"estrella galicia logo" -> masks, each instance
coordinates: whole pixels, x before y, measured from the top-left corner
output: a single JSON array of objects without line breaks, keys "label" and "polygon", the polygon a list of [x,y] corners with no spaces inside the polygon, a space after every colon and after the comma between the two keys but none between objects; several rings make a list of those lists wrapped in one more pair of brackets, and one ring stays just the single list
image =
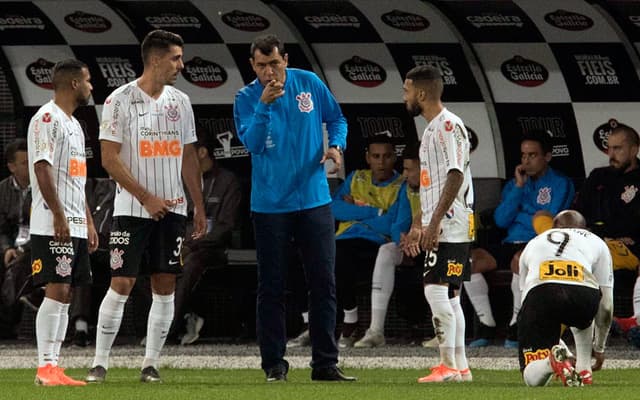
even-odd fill
[{"label": "estrella galicia logo", "polygon": [[245,12],[238,10],[233,10],[233,11],[223,14],[221,18],[226,25],[238,30],[250,32],[256,32],[266,30],[270,25],[269,20],[260,15]]},{"label": "estrella galicia logo", "polygon": [[392,11],[382,15],[381,20],[386,24],[394,28],[406,31],[421,31],[427,29],[431,23],[423,16],[394,9]]},{"label": "estrella galicia logo", "polygon": [[386,71],[378,64],[372,61],[354,55],[352,58],[341,63],[339,69],[341,74],[346,80],[355,85],[368,88],[379,86],[386,80]]},{"label": "estrella galicia logo", "polygon": [[479,144],[479,140],[477,135],[474,130],[469,127],[470,126],[465,126],[467,131],[469,135],[470,148],[470,152],[471,152],[475,151]]},{"label": "estrella galicia logo", "polygon": [[53,90],[52,77],[53,68],[55,64],[52,62],[42,58],[40,58],[27,66],[25,71],[28,79],[36,85],[44,89]]},{"label": "estrella galicia logo", "polygon": [[216,88],[224,84],[227,80],[228,76],[226,70],[221,66],[213,62],[197,57],[195,57],[184,64],[184,68],[181,72],[184,78],[191,83],[197,86],[209,89],[212,88]]},{"label": "estrella galicia logo", "polygon": [[527,59],[516,54],[514,57],[503,62],[501,66],[501,71],[506,79],[518,85],[526,87],[534,87],[542,85],[548,80],[549,74],[548,70],[541,64],[535,61]]},{"label": "estrella galicia logo", "polygon": [[571,31],[580,31],[589,29],[594,26],[594,21],[588,16],[565,10],[559,9],[554,12],[548,13],[544,16],[545,21],[549,24],[560,29]]},{"label": "estrella galicia logo", "polygon": [[615,128],[620,127],[629,127],[625,124],[618,122],[616,119],[612,118],[609,121],[601,125],[596,128],[593,134],[593,140],[596,147],[601,151],[607,155],[608,149],[608,138],[610,134]]},{"label": "estrella galicia logo", "polygon": [[103,16],[91,14],[80,11],[75,11],[74,13],[66,15],[64,19],[67,24],[73,28],[88,33],[101,33],[109,30],[112,26],[111,22]]}]

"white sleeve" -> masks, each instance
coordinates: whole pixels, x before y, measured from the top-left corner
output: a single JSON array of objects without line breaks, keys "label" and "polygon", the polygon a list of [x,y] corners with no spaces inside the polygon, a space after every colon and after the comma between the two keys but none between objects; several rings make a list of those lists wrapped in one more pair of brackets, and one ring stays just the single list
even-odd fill
[{"label": "white sleeve", "polygon": [[53,166],[54,155],[56,148],[57,139],[61,132],[61,123],[54,114],[47,112],[42,114],[38,114],[32,118],[28,130],[29,130],[28,137],[33,137],[33,159],[29,161],[34,164],[40,161],[46,161]]},{"label": "white sleeve", "polygon": [[99,139],[104,140],[111,141],[119,143],[123,143],[124,131],[127,125],[126,120],[126,114],[128,114],[128,108],[124,103],[124,97],[112,94],[105,101],[102,112],[102,117],[100,126]]},{"label": "white sleeve", "polygon": [[[519,277],[519,287],[521,291],[524,289],[527,276],[528,272],[527,260],[529,251],[527,251],[534,241],[532,240],[526,245],[519,258],[519,271],[518,269]],[[524,299],[521,300],[524,301]]]},{"label": "white sleeve", "polygon": [[445,120],[438,132],[438,137],[437,139],[440,144],[440,148],[443,154],[444,163],[447,171],[455,170],[464,171],[465,161],[465,148],[468,142],[467,136],[467,132],[463,124],[459,121]]},{"label": "white sleeve", "polygon": [[195,125],[195,120],[192,106],[188,98],[185,98],[184,102],[183,102],[186,114],[186,117],[184,122],[183,139],[183,144],[187,144],[196,142],[197,140]]},{"label": "white sleeve", "polygon": [[598,238],[599,246],[599,256],[595,263],[592,267],[593,274],[600,287],[613,287],[613,266],[610,251],[605,242]]}]

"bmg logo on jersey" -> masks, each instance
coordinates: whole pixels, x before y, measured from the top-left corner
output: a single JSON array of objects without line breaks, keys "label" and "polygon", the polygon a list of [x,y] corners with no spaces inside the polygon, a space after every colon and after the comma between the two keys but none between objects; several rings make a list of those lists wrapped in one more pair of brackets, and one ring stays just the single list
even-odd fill
[{"label": "bmg logo on jersey", "polygon": [[129,245],[130,241],[130,237],[131,235],[129,232],[125,231],[111,231],[110,236],[109,245]]},{"label": "bmg logo on jersey", "polygon": [[162,157],[180,157],[182,153],[182,145],[180,140],[139,140],[139,154],[141,158]]},{"label": "bmg logo on jersey", "polygon": [[48,244],[51,254],[66,254],[73,255],[74,253],[73,247],[71,242],[63,243],[51,240]]}]

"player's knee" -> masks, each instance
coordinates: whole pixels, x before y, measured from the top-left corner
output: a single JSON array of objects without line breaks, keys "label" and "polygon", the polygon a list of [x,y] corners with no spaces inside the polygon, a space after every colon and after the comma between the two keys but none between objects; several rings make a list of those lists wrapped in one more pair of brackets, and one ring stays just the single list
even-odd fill
[{"label": "player's knee", "polygon": [[129,296],[134,285],[136,281],[136,277],[113,277],[111,281],[111,289],[113,290],[118,294],[124,296]]},{"label": "player's knee", "polygon": [[546,386],[551,378],[551,374],[546,373],[542,375],[537,368],[530,368],[533,362],[524,368],[523,374],[523,378],[526,385],[533,387]]}]

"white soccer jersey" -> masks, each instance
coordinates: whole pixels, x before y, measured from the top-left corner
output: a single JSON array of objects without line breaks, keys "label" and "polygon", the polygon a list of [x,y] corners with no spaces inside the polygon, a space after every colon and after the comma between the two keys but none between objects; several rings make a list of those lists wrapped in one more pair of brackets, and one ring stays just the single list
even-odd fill
[{"label": "white soccer jersey", "polygon": [[474,240],[473,202],[474,198],[470,168],[470,145],[468,133],[461,119],[445,108],[430,122],[423,133],[419,155],[421,167],[420,184],[420,200],[422,212],[422,226],[428,225],[441,197],[447,175],[450,170],[458,170],[463,173],[464,179],[451,207],[441,222],[442,231],[439,240],[443,242],[455,243],[470,242]]},{"label": "white soccer jersey", "polygon": [[[151,193],[163,199],[172,201],[173,205],[169,211],[187,216],[187,205],[182,180],[182,161],[184,145],[196,141],[194,116],[190,101],[187,95],[172,86],[164,86],[163,92],[158,99],[153,99],[138,87],[136,80],[118,88],[106,99],[103,110],[99,139],[121,143],[120,157],[135,179]],[[118,185],[116,192],[114,207],[114,216],[130,216],[151,218],[146,210],[134,196]]]},{"label": "white soccer jersey", "polygon": [[557,283],[586,286],[597,289],[601,287],[613,287],[613,272],[610,252],[605,242],[596,235],[586,230],[571,228],[559,229],[555,228],[546,231],[530,241],[526,246],[519,259],[520,277],[520,287],[523,292],[522,296],[523,302],[528,292],[533,288],[544,283]]},{"label": "white soccer jersey", "polygon": [[86,166],[84,133],[76,117],[70,117],[61,109],[52,100],[41,107],[32,118],[28,128],[28,146],[29,172],[32,191],[32,200],[30,222],[30,234],[54,236],[53,215],[45,202],[39,187],[34,168],[35,163],[44,160],[52,166],[52,173],[57,195],[62,206],[69,225],[71,237],[87,239],[87,228],[85,198]]}]

